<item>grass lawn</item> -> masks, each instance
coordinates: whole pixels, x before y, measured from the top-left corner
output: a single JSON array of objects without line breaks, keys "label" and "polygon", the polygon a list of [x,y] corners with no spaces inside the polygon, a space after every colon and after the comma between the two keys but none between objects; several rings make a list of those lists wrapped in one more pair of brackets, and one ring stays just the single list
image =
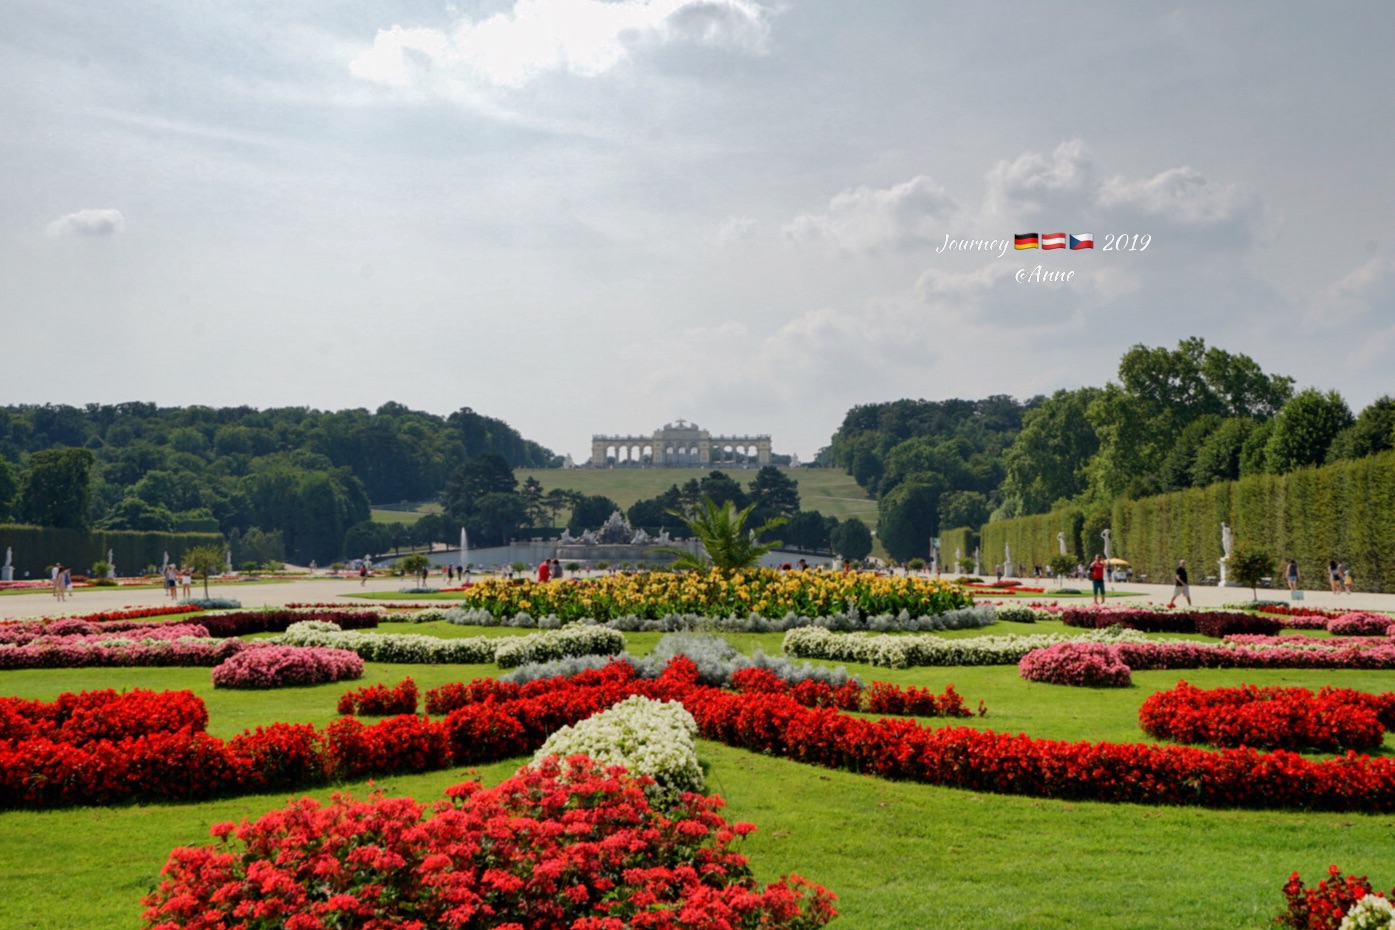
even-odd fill
[{"label": "grass lawn", "polygon": [[[1332,862],[1388,888],[1395,882],[1395,816],[1215,810],[1053,801],[940,788],[817,768],[705,742],[699,746],[710,788],[727,800],[727,819],[752,821],[760,828],[744,847],[762,881],[795,871],[837,892],[842,916],[833,926],[850,928],[1258,928],[1279,909],[1280,887],[1295,868],[1314,882]],[[212,823],[256,816],[286,799],[278,794],[203,803],[0,813],[0,927],[10,930],[41,928],[133,928],[139,926],[139,898],[151,888],[171,847],[205,841]],[[1203,687],[1240,684],[1341,685],[1374,692],[1395,690],[1395,672],[1247,671],[1135,672],[1133,689],[1075,689],[1024,682],[1012,666],[889,670],[849,664],[863,678],[942,689],[951,681],[972,708],[983,699],[989,715],[957,723],[1067,740],[1147,741],[1137,725],[1137,709],[1147,695],[1184,679]],[[281,720],[328,724],[341,691],[375,682],[393,683],[410,674],[422,689],[499,672],[494,666],[367,665],[363,681],[265,692],[214,691],[208,669],[86,669],[0,672],[0,693],[48,700],[64,691],[110,687],[194,690],[209,706],[211,733],[225,738],[245,728]],[[463,770],[377,780],[379,790],[431,800],[467,775]],[[522,631],[432,624],[387,624],[377,632],[411,632],[442,636],[511,635]],[[781,634],[729,635],[739,649],[778,652]],[[1063,630],[1059,623],[1003,624],[981,631],[959,631],[956,636]],[[491,783],[508,776],[522,759],[480,767],[479,776]],[[632,652],[648,652],[660,634],[628,634]],[[367,784],[344,786],[361,797]]]}]

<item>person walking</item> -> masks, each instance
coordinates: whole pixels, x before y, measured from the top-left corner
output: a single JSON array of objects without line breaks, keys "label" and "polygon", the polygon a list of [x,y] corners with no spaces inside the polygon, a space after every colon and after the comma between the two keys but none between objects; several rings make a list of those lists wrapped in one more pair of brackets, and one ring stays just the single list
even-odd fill
[{"label": "person walking", "polygon": [[1184,559],[1179,560],[1175,573],[1175,582],[1172,597],[1167,606],[1171,608],[1175,606],[1176,599],[1180,595],[1186,598],[1188,607],[1192,606],[1189,589],[1188,576]]},{"label": "person walking", "polygon": [[1328,570],[1331,593],[1338,594],[1341,592],[1341,573],[1339,567],[1339,563],[1335,560],[1330,560]]},{"label": "person walking", "polygon": [[1293,592],[1298,590],[1299,576],[1299,570],[1296,560],[1291,558],[1286,567],[1286,579],[1289,591]]},{"label": "person walking", "polygon": [[1346,594],[1352,595],[1352,575],[1350,566],[1343,562],[1338,565],[1342,576],[1341,577],[1342,586]]},{"label": "person walking", "polygon": [[62,579],[62,567],[61,563],[55,563],[51,570],[51,580],[53,595],[56,600],[62,600],[60,587]]},{"label": "person walking", "polygon": [[182,566],[179,570],[179,580],[182,598],[187,601],[191,599],[192,595],[192,569],[188,566]]},{"label": "person walking", "polygon": [[1106,567],[1102,555],[1097,554],[1089,567],[1089,573],[1092,583],[1092,604],[1097,605],[1103,605],[1106,599],[1105,588],[1105,579]]}]

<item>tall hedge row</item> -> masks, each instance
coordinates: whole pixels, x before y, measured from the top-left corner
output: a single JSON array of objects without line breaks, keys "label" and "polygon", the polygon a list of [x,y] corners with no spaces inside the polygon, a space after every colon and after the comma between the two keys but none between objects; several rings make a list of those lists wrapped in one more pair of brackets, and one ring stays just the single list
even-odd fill
[{"label": "tall hedge row", "polygon": [[12,548],[15,580],[23,579],[27,570],[34,579],[48,578],[50,565],[60,562],[84,573],[95,561],[106,559],[109,550],[113,552],[117,570],[120,575],[138,574],[150,565],[160,566],[166,551],[175,562],[190,548],[208,545],[223,546],[223,537],[217,533],[170,533],[123,531],[95,531],[88,533],[75,530],[14,524],[0,524],[0,566],[4,561],[5,548]]},{"label": "tall hedge row", "polygon": [[972,558],[974,546],[978,543],[978,534],[970,527],[962,527],[954,529],[941,531],[939,547],[944,571],[959,572],[959,567],[954,563],[956,548],[961,552],[961,558]]},{"label": "tall hedge row", "polygon": [[1065,533],[1066,553],[1079,560],[1086,561],[1101,549],[1102,542],[1097,537],[1092,543],[1082,539],[1085,515],[1078,509],[1064,509],[1045,514],[1010,519],[987,524],[980,531],[984,562],[988,565],[1003,562],[1007,544],[1011,546],[1013,560],[1020,575],[1024,566],[1047,565],[1052,557],[1061,552],[1057,533]]},{"label": "tall hedge row", "polygon": [[[1115,501],[1111,515],[1113,554],[1129,560],[1137,573],[1153,581],[1169,581],[1178,559],[1186,558],[1194,582],[1219,574],[1218,563],[1222,555],[1221,522],[1227,522],[1234,530],[1236,546],[1266,550],[1276,558],[1276,579],[1281,587],[1282,568],[1289,558],[1297,559],[1304,588],[1326,588],[1328,560],[1342,560],[1351,568],[1354,587],[1362,591],[1395,592],[1395,451],[1374,456],[1296,471],[1280,476],[1259,476],[1135,500]],[[1002,561],[1004,543],[1011,543],[1014,560],[1022,564],[1042,563],[1057,551],[1055,533],[1065,529],[1070,540],[1069,524],[1080,519],[1078,511],[1066,510],[986,524],[981,532],[985,562]],[[1074,553],[1087,559],[1103,547],[1098,535],[1081,531]]]}]

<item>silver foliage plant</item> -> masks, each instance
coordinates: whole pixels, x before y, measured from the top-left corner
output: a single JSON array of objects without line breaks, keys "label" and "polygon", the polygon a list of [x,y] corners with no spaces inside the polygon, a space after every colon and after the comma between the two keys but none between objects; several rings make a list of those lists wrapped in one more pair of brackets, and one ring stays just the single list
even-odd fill
[{"label": "silver foliage plant", "polygon": [[561,676],[572,677],[583,671],[601,669],[613,660],[627,662],[641,678],[656,678],[675,655],[686,655],[697,667],[701,683],[719,687],[730,687],[734,672],[747,668],[764,669],[792,685],[811,679],[837,688],[851,680],[861,684],[857,676],[850,676],[843,666],[835,668],[803,662],[794,662],[782,656],[770,656],[757,648],[752,656],[744,656],[722,637],[708,634],[672,633],[664,636],[647,656],[637,657],[625,653],[612,657],[591,655],[523,665],[502,676],[502,680],[519,684]]}]

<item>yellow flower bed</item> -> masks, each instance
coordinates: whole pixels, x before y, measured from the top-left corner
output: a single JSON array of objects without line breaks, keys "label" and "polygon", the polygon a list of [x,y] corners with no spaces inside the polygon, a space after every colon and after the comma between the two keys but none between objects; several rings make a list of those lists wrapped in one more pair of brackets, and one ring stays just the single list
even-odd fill
[{"label": "yellow flower bed", "polygon": [[855,610],[864,616],[907,611],[913,616],[931,615],[972,604],[971,595],[961,587],[942,581],[862,572],[782,571],[760,569],[723,576],[716,572],[656,572],[612,575],[596,579],[521,583],[490,579],[474,584],[465,593],[463,605],[488,610],[495,618],[506,619],[524,611],[535,617],[554,615],[566,621],[588,617],[602,622],[626,614],[654,620],[668,614],[694,614],[706,616],[746,615],[754,611],[772,619],[791,613],[809,618]]}]

